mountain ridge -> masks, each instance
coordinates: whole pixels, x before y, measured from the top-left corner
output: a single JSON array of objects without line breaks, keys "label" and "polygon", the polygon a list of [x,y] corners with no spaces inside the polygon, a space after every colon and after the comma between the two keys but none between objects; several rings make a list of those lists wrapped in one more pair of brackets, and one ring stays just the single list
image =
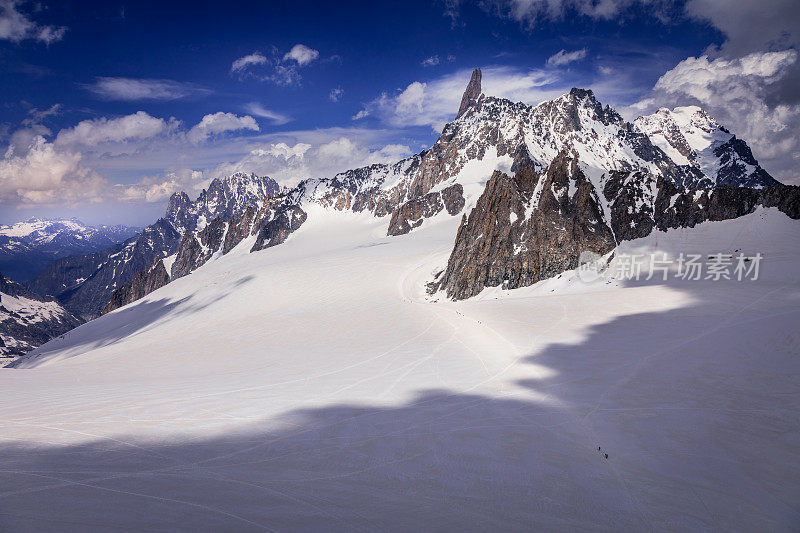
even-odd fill
[{"label": "mountain ridge", "polygon": [[76,218],[48,218],[30,217],[23,221],[12,224],[0,225],[0,271],[20,282],[25,282],[31,279],[49,263],[55,260],[72,255],[95,252],[124,241],[136,234],[142,228],[119,225],[86,225]]},{"label": "mountain ridge", "polygon": [[[106,307],[114,290],[129,282],[139,272],[154,270],[154,261],[175,255],[166,271],[171,279],[189,274],[217,253],[225,253],[250,236],[251,252],[280,244],[307,220],[306,204],[311,203],[338,210],[366,211],[377,217],[388,217],[387,235],[405,235],[442,212],[452,216],[472,210],[484,192],[487,182],[495,169],[511,174],[527,167],[541,175],[564,150],[573,155],[580,171],[592,187],[602,222],[613,230],[612,201],[603,194],[608,182],[621,173],[643,177],[639,181],[652,184],[661,177],[684,189],[710,189],[724,181],[724,185],[753,184],[754,172],[770,185],[779,183],[759,168],[746,145],[702,112],[715,131],[729,135],[710,150],[719,160],[716,177],[705,174],[711,166],[699,163],[698,146],[692,147],[683,133],[684,147],[675,134],[672,145],[659,135],[653,121],[627,122],[610,105],[603,106],[589,89],[575,88],[552,100],[534,106],[482,94],[480,69],[474,70],[455,119],[444,127],[441,135],[430,148],[391,164],[375,164],[341,172],[330,178],[306,179],[289,189],[269,188],[255,175],[240,173],[214,181],[193,203],[185,192],[175,193],[169,200],[165,221],[175,232],[156,240],[149,253],[143,253],[137,269],[107,283],[103,302],[96,296],[91,311],[95,316]],[[642,190],[632,193],[635,198],[652,193]],[[116,296],[114,301],[128,303],[129,297]],[[127,288],[125,295],[140,294]],[[681,150],[691,157],[677,157]],[[704,162],[712,156],[703,151]],[[153,279],[152,287],[164,281]],[[750,166],[739,164],[746,160]]]}]

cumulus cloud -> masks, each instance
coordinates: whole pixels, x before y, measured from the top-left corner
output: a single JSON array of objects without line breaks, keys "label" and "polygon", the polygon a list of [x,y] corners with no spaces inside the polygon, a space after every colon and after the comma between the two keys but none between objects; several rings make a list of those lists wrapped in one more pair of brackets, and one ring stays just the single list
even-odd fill
[{"label": "cumulus cloud", "polygon": [[273,125],[281,125],[290,122],[292,119],[288,116],[268,109],[259,103],[255,102],[252,102],[244,105],[245,110],[252,115],[268,119]]},{"label": "cumulus cloud", "polygon": [[82,164],[80,153],[58,150],[42,136],[36,136],[24,154],[17,154],[11,146],[0,161],[0,203],[23,204],[50,204],[100,200],[106,182],[93,171]]},{"label": "cumulus cloud", "polygon": [[211,91],[192,83],[163,79],[125,78],[121,77],[98,77],[94,83],[86,86],[87,89],[101,99],[123,101],[156,100],[165,101],[176,100],[191,97],[198,97],[208,95]]},{"label": "cumulus cloud", "polygon": [[708,22],[725,34],[727,38],[722,51],[728,57],[740,56],[751,52],[786,49],[797,44],[800,37],[800,4],[795,0],[770,0],[767,4],[761,0],[738,0],[734,2],[724,2],[720,0],[689,0],[685,7],[686,14],[696,19]]},{"label": "cumulus cloud", "polygon": [[295,44],[283,57],[283,61],[295,61],[300,66],[304,66],[319,58],[319,51],[302,44]]},{"label": "cumulus cloud", "polygon": [[39,25],[19,10],[21,3],[17,0],[0,0],[0,39],[8,40],[14,42],[20,42],[24,40],[34,40],[49,44],[61,40],[66,32],[66,28],[47,25]]},{"label": "cumulus cloud", "polygon": [[[470,77],[471,71],[463,70],[426,82],[415,81],[393,94],[385,93],[367,104],[352,119],[361,120],[367,117],[374,117],[396,127],[419,126],[429,126],[438,131],[455,116],[464,90]],[[490,67],[483,70],[483,92],[489,95],[502,97],[533,104],[558,96],[569,89],[556,85],[559,80],[557,72],[548,72],[541,70],[523,70],[510,67]]]},{"label": "cumulus cloud", "polygon": [[268,175],[282,184],[292,185],[303,179],[331,177],[342,171],[376,163],[393,163],[411,154],[411,149],[408,145],[388,144],[379,147],[364,143],[355,135],[335,137],[314,143],[299,141],[294,143],[280,142],[268,143],[252,148],[248,154],[233,163],[227,163],[219,166],[209,174],[216,176],[225,175],[239,171]]},{"label": "cumulus cloud", "polygon": [[569,52],[564,49],[549,57],[547,61],[547,65],[554,66],[562,66],[574,62],[582,60],[586,57],[588,49],[584,48]]},{"label": "cumulus cloud", "polygon": [[208,140],[212,136],[221,134],[227,132],[242,130],[260,131],[256,120],[250,115],[238,116],[232,113],[218,112],[217,113],[205,115],[199,123],[192,127],[187,134],[189,142],[198,143]]},{"label": "cumulus cloud", "polygon": [[[190,162],[208,168],[228,158],[232,153],[238,156],[247,152],[246,141],[240,137],[224,134],[240,131],[260,131],[253,116],[221,112],[207,115],[191,129],[186,130],[178,120],[154,117],[143,111],[120,117],[104,117],[82,121],[72,127],[61,129],[50,142],[51,134],[49,129],[35,122],[58,111],[57,107],[42,111],[32,109],[25,125],[11,134],[4,155],[0,161],[0,205],[73,204],[106,200],[133,200],[153,202],[161,200],[177,190],[193,191],[201,175],[184,167]],[[109,186],[107,178],[124,175],[128,180],[137,175],[147,176],[132,184]],[[180,171],[162,172],[166,168],[184,168]]]},{"label": "cumulus cloud", "polygon": [[174,193],[182,191],[193,194],[207,185],[208,180],[204,180],[204,175],[202,171],[184,168],[161,175],[143,177],[138,183],[127,185],[117,185],[114,189],[114,197],[119,200],[126,201],[145,201],[150,203],[162,201],[168,198]]},{"label": "cumulus cloud", "polygon": [[436,66],[440,64],[440,59],[438,55],[434,55],[427,58],[420,63],[424,67],[429,67]]},{"label": "cumulus cloud", "polygon": [[751,146],[756,157],[768,171],[784,179],[794,180],[798,178],[797,165],[800,160],[800,141],[795,133],[800,130],[800,105],[783,103],[768,105],[767,97],[773,86],[781,82],[798,61],[798,51],[790,49],[776,52],[756,52],[737,58],[711,58],[707,55],[687,58],[660,77],[650,93],[632,107],[642,112],[651,112],[655,107],[694,104],[699,105]]},{"label": "cumulus cloud", "polygon": [[169,127],[168,121],[154,117],[143,111],[118,118],[109,119],[104,117],[96,119],[82,121],[72,128],[62,129],[58,134],[54,143],[60,146],[94,146],[104,143],[147,139],[166,132]]}]

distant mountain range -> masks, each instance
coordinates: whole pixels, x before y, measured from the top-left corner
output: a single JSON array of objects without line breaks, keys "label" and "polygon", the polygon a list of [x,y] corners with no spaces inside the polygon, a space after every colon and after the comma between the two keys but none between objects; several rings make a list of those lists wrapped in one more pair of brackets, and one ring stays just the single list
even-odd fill
[{"label": "distant mountain range", "polygon": [[522,287],[576,267],[579,253],[587,248],[605,254],[622,241],[645,236],[655,229],[691,227],[703,221],[733,218],[752,212],[758,205],[778,208],[792,218],[800,218],[800,189],[780,184],[759,165],[746,144],[697,107],[664,109],[630,123],[612,108],[601,104],[590,90],[576,89],[551,101],[534,106],[482,94],[480,71],[475,69],[456,116],[431,148],[393,164],[378,164],[342,172],[330,178],[304,180],[291,189],[280,189],[273,179],[240,173],[215,181],[193,201],[184,192],[172,195],[165,216],[130,241],[93,253],[56,260],[27,284],[32,291],[56,298],[68,311],[85,320],[126,305],[242,244],[252,252],[281,244],[307,221],[310,207],[369,213],[387,220],[387,235],[406,235],[434,217],[463,216],[449,261],[428,286],[452,299],[468,298],[491,286]]},{"label": "distant mountain range", "polygon": [[149,268],[156,261],[175,254],[182,236],[186,233],[204,229],[214,218],[227,218],[248,208],[259,207],[266,196],[277,194],[279,189],[278,184],[270,178],[238,173],[225,178],[213,180],[194,202],[184,192],[176,193],[171,197],[164,217],[142,230],[135,238],[93,253],[75,255],[52,262],[33,279],[28,282],[28,288],[39,294],[54,297],[69,311],[86,320],[97,317],[109,301],[114,291],[129,282],[140,272]]},{"label": "distant mountain range", "polygon": [[57,336],[62,335],[83,322],[68,312],[57,301],[40,297],[27,289],[22,285],[11,280],[0,274],[0,368],[38,346]]},{"label": "distant mountain range", "polygon": [[89,226],[76,219],[42,219],[33,217],[21,222],[9,225],[0,225],[0,272],[19,282],[27,282],[52,261],[72,255],[95,252],[124,241],[136,234],[141,228],[122,226]]}]

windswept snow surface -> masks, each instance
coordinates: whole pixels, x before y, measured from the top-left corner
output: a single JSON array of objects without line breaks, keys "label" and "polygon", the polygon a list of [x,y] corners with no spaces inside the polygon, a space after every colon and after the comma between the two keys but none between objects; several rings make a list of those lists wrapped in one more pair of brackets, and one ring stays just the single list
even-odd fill
[{"label": "windswept snow surface", "polygon": [[759,281],[660,281],[580,283],[573,272],[516,292],[488,289],[472,300],[457,303],[425,297],[424,285],[446,262],[459,220],[454,218],[430,224],[405,237],[384,237],[385,220],[310,207],[309,220],[281,246],[250,254],[247,243],[141,300],[91,322],[38,349],[27,369],[0,369],[4,403],[0,411],[0,530],[384,530],[588,530],[793,530],[800,525],[800,252],[800,225],[775,210],[761,210],[744,218],[662,233],[625,245],[629,250],[714,253],[738,250],[764,254]]}]

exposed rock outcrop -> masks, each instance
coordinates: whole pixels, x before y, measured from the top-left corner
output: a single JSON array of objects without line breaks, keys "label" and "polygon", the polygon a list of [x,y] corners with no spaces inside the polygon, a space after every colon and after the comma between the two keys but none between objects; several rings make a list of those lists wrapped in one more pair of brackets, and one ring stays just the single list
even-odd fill
[{"label": "exposed rock outcrop", "polygon": [[481,93],[481,83],[482,73],[480,68],[476,68],[472,73],[470,80],[462,96],[462,98],[458,112],[455,118],[457,119],[464,115],[469,109],[477,103]]},{"label": "exposed rock outcrop", "polygon": [[296,203],[287,197],[279,197],[265,203],[256,219],[256,224],[252,230],[257,239],[250,251],[262,250],[285,242],[291,233],[297,230],[307,220],[307,213]]},{"label": "exposed rock outcrop", "polygon": [[773,185],[758,189],[722,186],[711,189],[681,187],[665,177],[638,172],[613,172],[606,180],[602,192],[581,171],[577,155],[565,151],[554,160],[543,177],[529,167],[522,169],[512,178],[500,172],[495,172],[472,212],[463,217],[446,269],[428,286],[430,291],[444,290],[450,299],[462,299],[477,295],[485,288],[500,285],[507,289],[526,286],[577,267],[581,252],[590,251],[602,255],[613,250],[618,242],[643,237],[655,230],[694,226],[702,222],[732,219],[751,213],[759,206],[776,207],[792,218],[800,218],[800,186]]},{"label": "exposed rock outcrop", "polygon": [[[87,320],[96,317],[111,299],[113,291],[124,285],[140,272],[149,269],[155,260],[175,254],[184,235],[188,232],[202,231],[216,219],[221,220],[216,227],[225,226],[224,222],[251,208],[258,209],[265,196],[277,194],[280,186],[271,178],[239,173],[227,177],[215,179],[193,202],[184,192],[173,194],[168,203],[165,217],[144,229],[138,236],[123,243],[93,254],[66,257],[51,264],[28,284],[35,292],[53,296],[69,310]],[[220,234],[212,235],[208,233],[207,238],[212,240],[221,238]],[[218,243],[213,241],[214,250],[219,249]]]},{"label": "exposed rock outcrop", "polygon": [[248,207],[245,211],[230,219],[225,238],[223,249],[223,254],[226,254],[243,240],[250,235],[255,217],[255,211],[252,207]]},{"label": "exposed rock outcrop", "polygon": [[613,235],[604,223],[599,201],[591,183],[579,168],[576,161],[563,152],[553,162],[544,175],[539,175],[528,166],[512,177],[498,171],[494,173],[472,212],[463,217],[447,267],[431,289],[443,288],[449,298],[462,299],[477,295],[484,287],[502,285],[508,288],[526,286],[577,266],[579,254],[586,249],[605,254],[615,246]]},{"label": "exposed rock outcrop", "polygon": [[201,231],[195,233],[187,231],[182,238],[177,251],[175,260],[172,265],[171,274],[171,279],[177,279],[186,275],[206,263],[214,253],[222,249],[223,241],[228,224],[219,216],[213,220]]},{"label": "exposed rock outcrop", "polygon": [[148,269],[140,272],[131,280],[121,287],[114,291],[110,300],[103,309],[102,314],[108,313],[142,298],[150,293],[167,284],[170,280],[162,259],[156,259],[152,266]]},{"label": "exposed rock outcrop", "polygon": [[456,184],[437,192],[432,192],[403,204],[393,211],[389,224],[388,235],[402,235],[408,233],[414,228],[422,224],[425,219],[432,217],[446,209],[447,213],[452,216],[458,213],[463,209],[465,202],[463,195],[463,185]]}]

